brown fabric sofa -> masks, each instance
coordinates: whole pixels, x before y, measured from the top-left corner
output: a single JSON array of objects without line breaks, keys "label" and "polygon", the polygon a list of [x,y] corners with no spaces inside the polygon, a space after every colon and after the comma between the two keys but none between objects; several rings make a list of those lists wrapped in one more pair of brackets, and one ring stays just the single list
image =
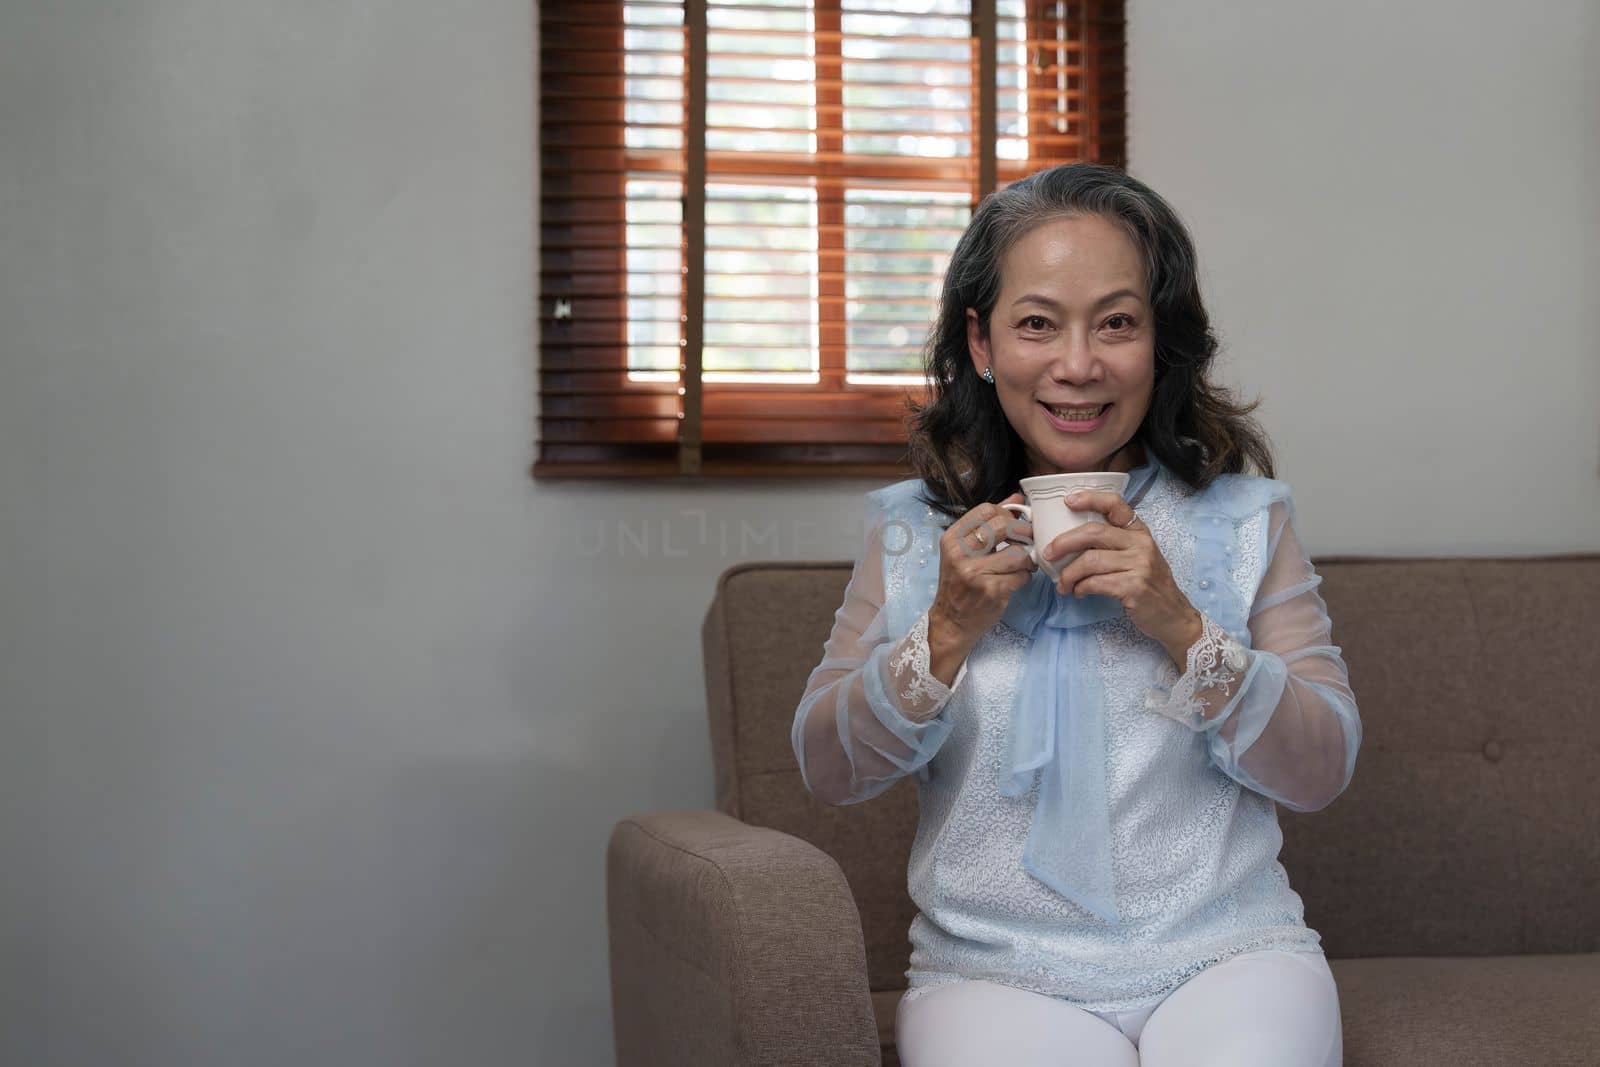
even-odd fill
[{"label": "brown fabric sofa", "polygon": [[[1327,954],[1340,991],[1346,1065],[1600,1064],[1600,554],[1533,558],[1314,558],[1363,719],[1364,739],[1352,784],[1328,809],[1304,815],[1278,808],[1285,841],[1281,859]],[[806,792],[790,746],[790,724],[808,674],[818,661],[850,572],[849,562],[737,564],[721,575],[702,631],[716,781],[716,811],[661,811],[627,817],[615,825],[607,850],[609,945],[617,1060],[620,1065],[892,1065],[895,1013],[909,963],[907,861],[918,814],[914,778],[859,806],[823,806]]]}]

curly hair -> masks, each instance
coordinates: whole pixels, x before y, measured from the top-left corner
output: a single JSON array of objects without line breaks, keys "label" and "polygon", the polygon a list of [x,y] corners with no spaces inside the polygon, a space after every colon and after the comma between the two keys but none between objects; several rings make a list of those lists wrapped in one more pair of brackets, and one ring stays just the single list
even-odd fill
[{"label": "curly hair", "polygon": [[933,395],[926,405],[908,399],[909,456],[913,471],[928,485],[928,505],[954,519],[982,502],[998,502],[1014,492],[1027,470],[1023,443],[1005,415],[993,389],[977,375],[968,352],[966,308],[975,309],[986,338],[990,314],[1000,295],[1002,257],[1015,242],[1039,225],[1056,218],[1094,214],[1122,227],[1139,251],[1153,308],[1155,336],[1153,397],[1135,438],[1190,487],[1201,490],[1222,473],[1242,473],[1248,460],[1267,478],[1275,476],[1269,438],[1251,415],[1261,400],[1243,406],[1206,377],[1219,348],[1201,299],[1193,241],[1175,211],[1156,192],[1118,168],[1096,163],[1069,163],[1039,171],[988,195],[979,205],[953,253],[943,281],[936,319],[924,345],[923,362]]}]

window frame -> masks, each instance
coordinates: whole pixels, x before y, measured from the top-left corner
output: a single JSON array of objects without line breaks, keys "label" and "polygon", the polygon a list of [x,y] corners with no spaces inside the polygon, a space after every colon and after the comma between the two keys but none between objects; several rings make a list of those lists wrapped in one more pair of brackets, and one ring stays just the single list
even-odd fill
[{"label": "window frame", "polygon": [[[706,150],[707,0],[684,0],[684,150],[627,149],[623,144],[626,108],[623,0],[546,1],[541,10],[541,49],[549,56],[548,29],[562,29],[563,47],[618,57],[601,75],[614,91],[592,98],[542,93],[541,130],[562,133],[539,153],[546,201],[541,209],[539,458],[530,472],[536,479],[630,477],[685,479],[791,476],[909,477],[904,422],[908,397],[927,402],[925,386],[849,382],[846,376],[846,190],[851,182],[893,177],[970,190],[973,205],[999,183],[1014,180],[1048,163],[997,159],[998,47],[995,0],[972,3],[972,155],[943,158],[844,155],[842,0],[814,0],[817,154],[719,152]],[[819,345],[817,382],[706,382],[702,376],[706,184],[725,174],[807,180],[816,191]],[[1031,60],[1026,86],[1030,100],[1079,96],[1077,132],[1060,132],[1060,112],[1028,107],[1028,143],[1077,143],[1072,157],[1126,166],[1123,7],[1121,0],[1052,4],[1028,0],[1026,38]],[[629,378],[626,193],[629,174],[656,173],[682,181],[680,370],[678,381],[642,381]],[[659,424],[644,440],[553,439],[545,432],[558,420],[599,427],[605,419]],[[581,260],[590,273],[622,279],[622,292],[599,295],[561,284]],[[704,440],[707,418],[748,423],[753,440],[730,444]],[[577,173],[610,175],[611,183],[577,193],[559,183]],[[553,179],[561,205],[587,204],[571,222],[548,219]],[[1063,37],[1061,11],[1077,11],[1077,38]],[[1080,42],[1084,63],[1061,62]],[[610,24],[592,16],[597,9],[617,13]],[[1054,30],[1057,55],[1050,57],[1046,29]],[[579,380],[587,394],[568,395]]]}]

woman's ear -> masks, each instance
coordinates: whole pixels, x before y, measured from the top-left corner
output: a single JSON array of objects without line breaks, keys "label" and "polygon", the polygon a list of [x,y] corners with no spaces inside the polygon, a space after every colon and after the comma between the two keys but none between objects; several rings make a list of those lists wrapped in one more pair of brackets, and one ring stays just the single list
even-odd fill
[{"label": "woman's ear", "polygon": [[975,370],[981,375],[982,368],[991,366],[988,342],[984,335],[977,312],[970,307],[966,309],[967,325],[967,335],[969,354],[973,361]]}]

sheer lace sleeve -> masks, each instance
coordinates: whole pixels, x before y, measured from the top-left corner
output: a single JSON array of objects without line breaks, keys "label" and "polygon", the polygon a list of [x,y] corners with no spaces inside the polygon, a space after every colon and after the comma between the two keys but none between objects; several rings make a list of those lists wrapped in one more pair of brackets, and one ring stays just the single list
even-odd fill
[{"label": "sheer lace sleeve", "polygon": [[926,779],[926,766],[948,736],[954,724],[945,710],[952,694],[962,683],[968,667],[964,660],[949,687],[931,674],[926,612],[919,616],[901,639],[892,641],[886,634],[883,569],[883,514],[872,523],[819,663],[810,674],[792,725],[791,742],[806,785],[815,797],[829,804],[851,804],[877,796],[909,772]]},{"label": "sheer lace sleeve", "polygon": [[1296,811],[1316,811],[1330,804],[1349,784],[1363,733],[1341,648],[1331,642],[1331,622],[1323,598],[1315,591],[1321,583],[1296,533],[1291,503],[1275,500],[1269,512],[1268,567],[1248,616],[1250,647],[1229,653],[1222,642],[1211,640],[1213,625],[1191,655],[1192,670],[1186,670],[1172,688],[1172,702],[1154,709],[1205,733],[1213,762],[1232,778]]}]

